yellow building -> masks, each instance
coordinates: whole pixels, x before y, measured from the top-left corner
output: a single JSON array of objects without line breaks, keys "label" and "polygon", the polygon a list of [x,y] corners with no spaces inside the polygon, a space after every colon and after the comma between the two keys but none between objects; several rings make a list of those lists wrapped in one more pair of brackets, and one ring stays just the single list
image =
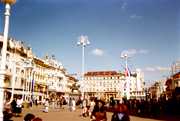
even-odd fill
[{"label": "yellow building", "polygon": [[[7,55],[6,70],[4,83],[5,97],[8,98],[14,98],[10,95],[16,96],[20,95],[22,96],[24,100],[36,99],[40,101],[44,99],[45,98],[50,97],[52,93],[56,95],[59,94],[65,94],[68,90],[67,82],[66,71],[62,65],[62,63],[58,61],[53,57],[47,57],[43,59],[37,57],[32,53],[32,49],[22,42],[14,39],[13,38],[9,38],[8,40]],[[2,47],[2,45],[3,36],[1,36],[0,34],[0,51]],[[0,62],[1,60],[1,55],[0,57]]]}]

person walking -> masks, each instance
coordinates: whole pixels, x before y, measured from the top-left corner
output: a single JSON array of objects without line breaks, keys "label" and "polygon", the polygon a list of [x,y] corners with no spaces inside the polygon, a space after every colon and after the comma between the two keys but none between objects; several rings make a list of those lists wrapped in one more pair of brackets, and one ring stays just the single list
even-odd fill
[{"label": "person walking", "polygon": [[17,113],[16,112],[16,108],[17,102],[16,104],[16,100],[15,97],[11,103],[11,109],[13,114]]},{"label": "person walking", "polygon": [[95,105],[94,99],[91,99],[89,111],[89,116],[91,116]]},{"label": "person walking", "polygon": [[87,106],[87,99],[83,99],[82,104],[82,111],[81,116],[86,117],[87,115],[87,109],[88,111]]},{"label": "person walking", "polygon": [[72,98],[70,96],[69,101],[69,110],[72,111],[72,104],[73,106],[72,102]]},{"label": "person walking", "polygon": [[74,97],[72,100],[72,111],[75,111],[76,109],[76,103]]},{"label": "person walking", "polygon": [[130,121],[128,110],[127,106],[124,104],[120,104],[116,105],[113,112],[114,112],[112,116],[111,121]]},{"label": "person walking", "polygon": [[49,105],[49,100],[47,98],[44,105],[44,109],[43,112],[48,113]]},{"label": "person walking", "polygon": [[105,102],[101,100],[97,100],[92,113],[91,120],[92,121],[107,121],[107,117],[105,107],[104,108]]},{"label": "person walking", "polygon": [[20,114],[22,111],[22,107],[23,99],[19,96],[16,102],[16,116],[20,116]]}]

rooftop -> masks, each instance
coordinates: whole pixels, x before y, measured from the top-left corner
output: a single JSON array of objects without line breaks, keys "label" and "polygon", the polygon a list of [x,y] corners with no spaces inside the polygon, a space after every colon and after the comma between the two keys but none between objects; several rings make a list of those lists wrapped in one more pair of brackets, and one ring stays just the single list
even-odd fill
[{"label": "rooftop", "polygon": [[119,73],[115,71],[91,71],[93,72],[89,72],[85,73],[85,76],[119,76],[124,74],[120,73]]}]

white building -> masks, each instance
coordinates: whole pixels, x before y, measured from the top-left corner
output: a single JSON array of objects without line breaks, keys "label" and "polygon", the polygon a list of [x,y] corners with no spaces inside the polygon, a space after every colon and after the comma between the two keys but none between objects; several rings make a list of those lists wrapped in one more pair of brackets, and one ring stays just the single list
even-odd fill
[{"label": "white building", "polygon": [[[144,84],[144,78],[140,70],[136,70],[136,73],[132,74],[130,77],[129,86],[127,86],[128,81],[127,80],[127,79],[123,73],[119,73],[115,71],[103,71],[91,72],[87,72],[84,76],[84,83],[83,81],[84,86],[83,86],[85,94],[86,95],[98,97],[103,96],[107,99],[108,99],[111,97],[120,98],[127,97],[128,99],[131,98],[143,98],[145,97]],[[127,91],[128,90],[130,91]]]},{"label": "white building", "polygon": [[130,98],[141,98],[145,97],[145,85],[144,76],[143,72],[139,69],[135,69],[137,70],[135,72],[131,74],[131,78],[130,81],[131,79],[130,84]]},{"label": "white building", "polygon": [[[23,42],[11,38],[10,37],[8,41],[7,54],[6,69],[5,78],[3,86],[5,91],[5,94],[6,98],[10,98],[10,94],[14,94],[12,95],[15,96],[19,95],[23,96],[24,100],[28,100],[31,98],[41,100],[49,96],[50,93],[53,92],[62,94],[66,93],[67,87],[68,89],[67,82],[66,73],[64,68],[61,63],[53,58],[48,58],[42,59],[35,56],[34,55],[31,48],[26,46]],[[3,38],[0,34],[0,49],[1,51]],[[0,55],[0,62],[1,60],[1,53]]]}]

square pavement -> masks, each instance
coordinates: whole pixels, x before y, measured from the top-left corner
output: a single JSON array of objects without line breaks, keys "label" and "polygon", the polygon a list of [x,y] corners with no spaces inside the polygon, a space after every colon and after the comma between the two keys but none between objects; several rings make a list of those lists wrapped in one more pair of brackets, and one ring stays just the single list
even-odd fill
[{"label": "square pavement", "polygon": [[[43,106],[33,106],[33,108],[23,108],[22,113],[20,117],[13,117],[12,120],[15,121],[23,121],[23,117],[28,113],[32,113],[33,114],[37,117],[39,117],[43,119],[43,121],[90,121],[90,118],[88,117],[81,117],[80,114],[81,113],[81,109],[76,109],[76,111],[72,112],[69,111],[67,107],[64,109],[49,109],[49,112],[48,113],[44,113],[43,110]],[[149,119],[143,118],[132,116],[130,117],[131,121],[163,121],[161,120]],[[107,115],[108,121],[111,121],[111,117],[112,113],[107,113]]]}]

